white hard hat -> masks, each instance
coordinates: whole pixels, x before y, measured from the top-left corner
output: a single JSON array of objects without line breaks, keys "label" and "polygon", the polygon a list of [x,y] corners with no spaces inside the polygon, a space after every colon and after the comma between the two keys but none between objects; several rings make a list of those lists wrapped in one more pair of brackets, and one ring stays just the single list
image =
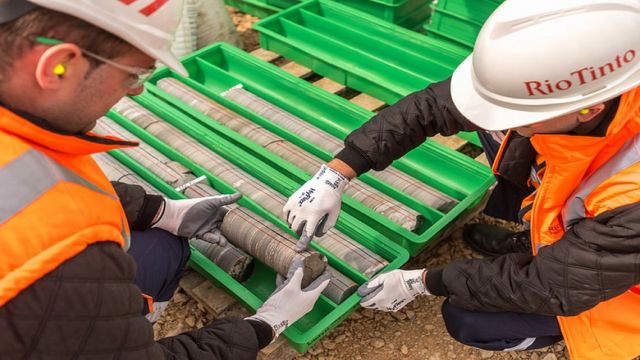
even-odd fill
[{"label": "white hard hat", "polygon": [[76,17],[117,36],[121,38],[148,55],[164,64],[185,77],[189,74],[178,59],[170,50],[175,32],[179,23],[182,13],[183,0],[27,0],[34,4]]},{"label": "white hard hat", "polygon": [[455,106],[472,122],[486,130],[502,130],[526,125],[546,120],[606,101],[640,85],[640,0],[507,0],[489,17],[478,36],[474,51],[454,72],[451,84],[451,93]]}]

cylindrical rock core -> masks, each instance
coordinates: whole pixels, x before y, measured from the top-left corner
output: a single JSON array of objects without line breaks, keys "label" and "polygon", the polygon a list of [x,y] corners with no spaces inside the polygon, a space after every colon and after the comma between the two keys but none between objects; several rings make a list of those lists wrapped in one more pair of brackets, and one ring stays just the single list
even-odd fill
[{"label": "cylindrical rock core", "polygon": [[[338,138],[316,127],[296,116],[259,97],[243,88],[242,85],[237,85],[221,94],[226,97],[268,119],[278,126],[288,130],[324,150],[334,155],[344,147],[344,142]],[[389,167],[381,171],[369,171],[368,173],[391,185],[401,191],[432,207],[444,212],[448,212],[458,203],[456,199],[441,192],[411,176],[393,167]]]},{"label": "cylindrical rock core", "polygon": [[[113,109],[118,112],[162,141],[224,181],[228,183],[245,196],[251,199],[273,214],[281,214],[286,198],[243,170],[237,167],[226,159],[207,148],[130,99],[124,97]],[[322,247],[365,275],[371,277],[386,266],[388,262],[383,258],[334,228],[324,236],[313,239]]]},{"label": "cylindrical rock core", "polygon": [[195,238],[189,240],[189,243],[206,257],[216,264],[235,279],[239,281],[244,281],[250,276],[253,269],[253,258],[243,251],[232,245],[222,246]]},{"label": "cylindrical rock core", "polygon": [[228,212],[224,218],[221,227],[221,231],[227,238],[231,242],[263,262],[281,275],[286,276],[289,268],[293,261],[302,258],[304,262],[303,288],[307,286],[325,270],[326,262],[322,254],[305,252],[299,253],[295,251],[295,244],[285,239],[279,235],[280,231],[275,225],[265,224],[259,228],[251,225],[256,216],[242,208],[236,207]]},{"label": "cylindrical rock core", "polygon": [[[231,111],[178,81],[171,78],[164,78],[157,83],[160,88],[221,124],[243,136],[310,174],[314,174],[320,167],[324,161],[290,142],[270,132],[266,129]],[[392,221],[409,230],[415,230],[421,223],[423,219],[421,214],[358,179],[352,179],[345,189],[345,194]]]}]

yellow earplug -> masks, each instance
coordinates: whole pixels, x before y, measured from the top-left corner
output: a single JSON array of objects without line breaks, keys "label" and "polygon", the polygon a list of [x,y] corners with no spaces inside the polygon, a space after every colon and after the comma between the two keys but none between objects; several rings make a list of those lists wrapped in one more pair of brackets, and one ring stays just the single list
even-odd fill
[{"label": "yellow earplug", "polygon": [[586,115],[586,114],[590,113],[590,109],[583,109],[578,112],[582,115]]},{"label": "yellow earplug", "polygon": [[58,76],[61,76],[65,74],[66,70],[65,66],[63,64],[59,64],[55,66],[53,70],[53,73]]}]

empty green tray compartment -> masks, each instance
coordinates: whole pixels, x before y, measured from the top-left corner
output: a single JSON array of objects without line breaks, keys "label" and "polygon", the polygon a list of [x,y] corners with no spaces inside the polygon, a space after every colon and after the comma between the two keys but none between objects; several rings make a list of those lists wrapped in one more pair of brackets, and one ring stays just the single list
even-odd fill
[{"label": "empty green tray compartment", "polygon": [[260,41],[262,47],[280,54],[312,69],[317,73],[357,90],[369,94],[390,104],[413,92],[424,88],[430,83],[448,78],[459,63],[465,58],[465,54],[443,42],[432,39],[335,2],[322,0],[306,2],[288,9],[255,24],[254,28],[261,32]]},{"label": "empty green tray compartment", "polygon": [[424,26],[427,36],[445,41],[449,41],[460,46],[469,52],[473,49],[476,38],[483,24],[491,14],[502,2],[498,0],[440,0],[437,4],[430,23]]},{"label": "empty green tray compartment", "polygon": [[[260,32],[260,42],[262,47],[280,54],[312,69],[317,73],[352,88],[377,98],[389,104],[393,104],[410,93],[423,89],[432,83],[448,78],[469,53],[458,45],[443,41],[433,39],[332,1],[318,0],[303,3],[256,23],[253,27]],[[481,145],[475,135],[471,139],[474,144]]]},{"label": "empty green tray compartment", "polygon": [[383,20],[397,24],[401,24],[409,17],[417,14],[426,20],[430,17],[432,0],[409,0],[393,1],[371,0],[333,0],[335,1],[354,8]]}]

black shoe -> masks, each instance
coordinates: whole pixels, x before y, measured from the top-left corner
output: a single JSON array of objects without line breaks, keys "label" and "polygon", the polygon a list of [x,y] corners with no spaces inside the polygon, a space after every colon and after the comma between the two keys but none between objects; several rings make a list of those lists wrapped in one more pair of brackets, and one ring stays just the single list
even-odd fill
[{"label": "black shoe", "polygon": [[463,232],[463,238],[467,245],[474,250],[483,255],[491,257],[495,257],[510,253],[531,253],[531,247],[529,231],[515,232],[497,226],[486,224],[472,224],[464,227]]}]

